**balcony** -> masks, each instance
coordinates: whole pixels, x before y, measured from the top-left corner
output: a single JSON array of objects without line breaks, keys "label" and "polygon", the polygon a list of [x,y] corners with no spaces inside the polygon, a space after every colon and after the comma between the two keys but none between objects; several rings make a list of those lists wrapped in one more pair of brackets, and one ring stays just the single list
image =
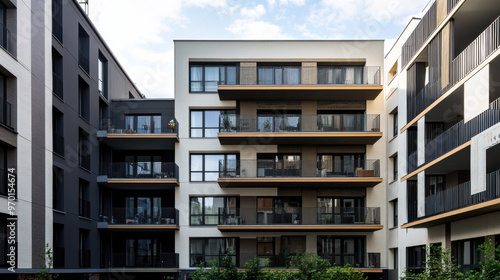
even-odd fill
[{"label": "balcony", "polygon": [[[470,140],[475,136],[481,133],[491,127],[500,122],[500,110],[498,110],[498,99],[490,103],[490,108],[485,111],[466,123],[463,120],[457,123],[430,141],[425,146],[425,164],[422,166],[428,166],[441,159],[445,158],[453,153],[458,151],[466,146],[470,145]],[[413,176],[419,166],[417,164],[417,152],[409,155],[408,162],[408,174],[402,179],[406,179]]]},{"label": "balcony", "polygon": [[500,170],[487,174],[486,182],[486,191],[471,195],[471,183],[467,182],[434,194],[425,198],[425,209],[426,215],[402,226],[402,228],[421,228],[434,226],[493,212],[500,210]]},{"label": "balcony", "polygon": [[159,208],[153,208],[156,213],[153,215],[148,215],[147,212],[142,212],[135,208],[113,207],[111,210],[111,217],[106,216],[102,216],[98,224],[99,229],[130,230],[179,230],[179,211],[174,208],[163,207]]},{"label": "balcony", "polygon": [[143,187],[147,184],[159,185],[156,187],[169,186],[178,186],[179,184],[178,178],[179,168],[177,164],[170,162],[113,162],[113,163],[102,164],[100,175],[97,179],[99,183],[107,184],[109,188],[114,188],[113,185],[117,188],[134,188],[134,185],[138,184]]},{"label": "balcony", "polygon": [[350,162],[340,167],[335,169],[328,163],[315,160],[299,160],[280,162],[269,160],[258,159],[258,160],[234,160],[225,162],[221,160],[220,165],[222,169],[219,173],[218,183],[221,188],[234,187],[270,187],[274,188],[279,187],[373,187],[381,182],[380,173],[380,160],[367,160]]},{"label": "balcony", "polygon": [[[96,135],[109,145],[121,149],[164,149],[169,148],[173,144],[168,140],[179,141],[178,132],[178,122],[174,119],[153,115],[144,116],[132,115],[100,120],[100,130]],[[124,138],[128,141],[123,141]]]},{"label": "balcony", "polygon": [[158,268],[175,269],[179,268],[179,255],[176,253],[153,253],[144,256],[142,255],[130,253],[131,254],[123,253],[111,253],[111,259],[108,263],[110,268],[115,269],[119,268],[123,269],[132,268]]},{"label": "balcony", "polygon": [[475,70],[495,52],[500,46],[500,35],[495,31],[500,29],[500,16],[489,26],[455,58],[451,61],[450,76],[450,84],[443,88],[442,87],[441,79],[433,84],[426,85],[422,91],[418,93],[413,101],[408,102],[408,108],[407,113],[408,123],[403,130],[418,120],[416,117],[418,116],[437,101],[442,96],[449,91],[453,86],[461,83],[465,77]]},{"label": "balcony", "polygon": [[309,145],[313,144],[322,145],[350,144],[355,145],[369,145],[373,144],[382,137],[382,132],[380,132],[380,115],[370,114],[366,115],[358,114],[332,114],[310,115],[283,114],[250,116],[229,114],[220,116],[221,132],[218,133],[218,137],[221,144],[226,145],[236,145],[244,143],[252,145],[273,145],[286,144]]},{"label": "balcony", "polygon": [[[218,85],[219,100],[337,100],[374,100],[382,90],[380,66],[335,66],[301,67],[293,66],[271,67],[246,67],[240,66],[235,73],[241,73],[242,80],[234,79],[235,82],[231,84],[223,83]],[[308,81],[307,79],[317,79]]]},{"label": "balcony", "polygon": [[354,208],[356,207],[330,209],[310,207],[297,207],[275,208],[270,207],[265,209],[247,208],[219,208],[219,221],[218,230],[226,232],[254,232],[271,231],[276,232],[283,231],[306,232],[330,231],[343,232],[369,232],[379,230],[384,227],[380,224],[380,207]]}]

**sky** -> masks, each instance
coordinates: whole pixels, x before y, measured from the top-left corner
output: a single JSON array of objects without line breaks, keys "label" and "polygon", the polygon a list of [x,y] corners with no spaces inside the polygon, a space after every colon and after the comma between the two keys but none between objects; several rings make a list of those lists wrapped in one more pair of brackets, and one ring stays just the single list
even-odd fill
[{"label": "sky", "polygon": [[122,66],[142,93],[149,98],[174,98],[174,58],[173,39],[202,39],[206,40],[227,39],[270,39],[274,40],[287,39],[327,40],[344,39],[385,39],[387,51],[413,16],[419,17],[429,0],[254,0],[89,0],[89,16]]}]

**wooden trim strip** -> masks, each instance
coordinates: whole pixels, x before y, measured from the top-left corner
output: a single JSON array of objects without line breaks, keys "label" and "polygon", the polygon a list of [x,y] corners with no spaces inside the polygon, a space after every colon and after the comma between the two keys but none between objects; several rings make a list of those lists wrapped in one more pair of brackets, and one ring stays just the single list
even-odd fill
[{"label": "wooden trim strip", "polygon": [[143,184],[144,183],[163,184],[174,184],[179,185],[179,181],[176,179],[108,179],[107,183],[139,183]]},{"label": "wooden trim strip", "polygon": [[239,91],[254,90],[383,90],[383,85],[370,86],[372,85],[361,85],[347,86],[341,85],[337,86],[323,85],[298,85],[294,86],[286,85],[285,86],[279,85],[272,86],[266,85],[248,85],[228,86],[224,85],[222,86],[218,86],[218,91],[225,90]]},{"label": "wooden trim strip", "polygon": [[471,78],[481,70],[500,54],[500,48],[494,52],[482,63],[474,69],[467,75],[458,82],[445,93],[430,105],[426,108],[418,115],[404,126],[400,131],[402,133],[415,123],[426,114],[435,107],[446,98],[454,92],[467,81]]},{"label": "wooden trim strip", "polygon": [[471,140],[469,140],[469,141],[456,148],[445,154],[430,162],[415,170],[401,178],[401,182],[402,182],[415,175],[426,169],[431,166],[448,157],[455,153],[456,153],[465,148],[471,145]]},{"label": "wooden trim strip", "polygon": [[107,228],[110,229],[172,229],[179,230],[180,227],[176,225],[137,225],[133,224],[135,225],[108,225]]},{"label": "wooden trim strip", "polygon": [[331,183],[340,182],[338,183],[347,182],[351,182],[355,183],[368,182],[379,183],[384,180],[381,178],[376,178],[356,177],[346,178],[329,177],[325,178],[295,178],[291,179],[279,178],[248,178],[250,179],[242,178],[219,178],[218,181],[220,183],[227,183],[231,182],[236,183],[236,182],[241,183],[258,183],[269,182],[290,183],[295,183],[299,182],[310,183]]},{"label": "wooden trim strip", "polygon": [[445,218],[480,209],[495,205],[500,204],[500,198],[496,199],[469,206],[455,210],[440,214],[426,218],[406,224],[401,226],[402,229],[409,228],[422,224],[429,222],[434,221]]},{"label": "wooden trim strip", "polygon": [[218,137],[230,138],[253,137],[257,137],[261,138],[266,137],[278,138],[293,137],[298,138],[315,137],[313,138],[320,137],[324,138],[329,137],[336,137],[340,138],[345,137],[382,137],[383,133],[381,132],[360,132],[356,133],[344,132],[294,132],[292,133],[274,132],[263,133],[259,132],[237,132],[233,133],[218,133]]},{"label": "wooden trim strip", "polygon": [[107,138],[152,138],[171,139],[179,139],[177,135],[178,134],[107,134]]},{"label": "wooden trim strip", "polygon": [[338,230],[354,230],[352,231],[361,230],[378,230],[383,229],[383,225],[360,225],[356,226],[348,225],[344,226],[322,225],[289,225],[285,226],[273,225],[219,225],[218,228],[220,230],[243,230],[241,231],[248,230],[333,230],[331,231]]}]

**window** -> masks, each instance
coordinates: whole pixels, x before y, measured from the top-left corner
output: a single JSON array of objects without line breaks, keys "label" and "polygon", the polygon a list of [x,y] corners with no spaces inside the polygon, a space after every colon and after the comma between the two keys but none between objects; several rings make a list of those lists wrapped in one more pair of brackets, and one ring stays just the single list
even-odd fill
[{"label": "window", "polygon": [[265,154],[257,154],[257,177],[301,177],[301,155]]},{"label": "window", "polygon": [[63,268],[65,264],[65,254],[64,233],[64,225],[62,224],[54,223],[53,226],[53,267],[56,268]]},{"label": "window", "polygon": [[[324,177],[353,177],[357,175],[358,169],[369,171],[374,171],[372,166],[365,166],[365,154],[325,154],[323,155],[319,155],[317,156],[319,176]],[[368,174],[372,177],[375,177],[375,174]]]},{"label": "window", "polygon": [[81,117],[87,121],[90,121],[90,104],[89,89],[89,85],[81,78],[79,78],[79,113],[80,117]]},{"label": "window", "polygon": [[425,192],[426,190],[425,196],[427,197],[443,191],[446,189],[446,177],[443,175],[429,175],[425,176]]},{"label": "window", "polygon": [[86,181],[80,178],[79,183],[79,216],[83,217],[90,218],[90,208],[89,189],[89,182]]},{"label": "window", "polygon": [[53,169],[53,209],[57,210],[64,211],[64,172],[63,170],[59,168],[54,166]]},{"label": "window", "polygon": [[89,71],[89,36],[82,26],[79,25],[78,38],[79,54],[78,59],[79,65],[88,75]]},{"label": "window", "polygon": [[108,62],[107,60],[101,52],[99,52],[98,61],[98,87],[99,93],[107,99],[108,97]]},{"label": "window", "polygon": [[125,261],[124,266],[127,267],[176,267],[171,264],[175,261],[171,259],[172,254],[162,252],[164,246],[161,239],[139,239],[125,239],[126,245]]},{"label": "window", "polygon": [[318,84],[363,84],[363,66],[318,66]]},{"label": "window", "polygon": [[234,154],[190,154],[190,181],[216,181],[222,175],[236,176],[237,170],[237,160],[240,155]]},{"label": "window", "polygon": [[393,166],[393,181],[399,180],[398,179],[398,156],[396,156],[398,155],[394,156],[392,160]]},{"label": "window", "polygon": [[7,100],[7,85],[9,81],[7,77],[2,74],[0,74],[0,124],[2,124],[6,126],[11,127],[12,123],[11,122],[11,105]]},{"label": "window", "polygon": [[63,41],[63,35],[62,18],[63,14],[62,7],[62,0],[52,0],[52,34],[58,41],[62,43]]},{"label": "window", "polygon": [[125,200],[126,207],[125,210],[125,221],[118,220],[117,223],[134,224],[158,224],[167,223],[167,218],[169,223],[175,223],[176,218],[173,212],[169,211],[171,209],[162,208],[162,197],[144,197],[126,197]]},{"label": "window", "polygon": [[318,224],[344,224],[365,223],[365,210],[366,210],[364,206],[365,198],[363,197],[354,198],[350,197],[317,197],[318,215]]},{"label": "window", "polygon": [[270,224],[301,224],[302,218],[301,197],[257,197],[257,224],[263,224],[261,225]]},{"label": "window", "polygon": [[0,46],[14,56],[15,56],[15,41],[11,39],[16,36],[11,32],[16,30],[10,30],[7,25],[8,24],[13,20],[15,21],[15,18],[12,18],[8,12],[7,13],[8,9],[3,2],[0,2],[0,38]]},{"label": "window", "polygon": [[79,134],[79,166],[89,171],[91,166],[90,161],[90,154],[91,148],[89,139],[89,135],[84,131],[80,129]]},{"label": "window", "polygon": [[126,132],[129,133],[148,134],[153,133],[162,133],[162,119],[161,115],[126,115],[125,119]]},{"label": "window", "polygon": [[461,240],[452,242],[452,256],[456,261],[457,265],[460,265],[461,270],[464,272],[477,268],[479,265],[480,261],[484,260],[484,255],[478,247],[486,241],[482,237],[480,238]]},{"label": "window", "polygon": [[202,263],[206,267],[211,260],[217,260],[220,265],[223,258],[226,254],[232,257],[234,262],[238,264],[237,256],[239,256],[238,238],[190,238],[190,266],[195,267]]},{"label": "window", "polygon": [[7,148],[3,147],[0,146],[0,194],[5,196],[8,195],[7,174]]},{"label": "window", "polygon": [[82,267],[90,267],[91,259],[90,243],[89,236],[89,231],[84,229],[80,229],[79,236],[79,266]]},{"label": "window", "polygon": [[425,246],[423,245],[421,246],[407,247],[406,250],[407,255],[406,256],[407,264],[407,268],[406,266],[407,271],[417,274],[422,272],[424,268],[426,255],[425,252]]},{"label": "window", "polygon": [[258,66],[258,85],[290,85],[301,84],[301,76],[300,74],[301,70],[301,66]]},{"label": "window", "polygon": [[53,106],[53,111],[52,115],[53,119],[52,118],[53,124],[53,152],[57,153],[59,155],[64,157],[64,133],[63,118],[63,114],[58,110],[54,107]]},{"label": "window", "polygon": [[218,85],[234,85],[238,84],[237,70],[237,66],[233,65],[200,65],[192,64],[190,67],[190,92],[217,92]]},{"label": "window", "polygon": [[7,227],[8,223],[7,219],[8,215],[0,214],[0,267],[9,267],[10,265],[9,266],[7,262],[8,260],[8,256],[7,256],[10,245],[8,244],[9,228]]},{"label": "window", "polygon": [[393,201],[392,200],[393,212],[393,227],[397,227],[398,225],[398,201],[397,199]]},{"label": "window", "polygon": [[237,208],[239,203],[237,197],[190,197],[190,225],[219,225],[219,208]]},{"label": "window", "polygon": [[397,74],[398,70],[398,62],[396,61],[393,65],[389,71],[387,76],[388,84],[390,84]]},{"label": "window", "polygon": [[393,115],[393,137],[396,137],[398,134],[398,114],[396,111]]},{"label": "window", "polygon": [[398,248],[394,248],[393,251],[393,264],[394,270],[398,270],[399,265],[398,264],[398,257],[399,259],[398,252]]},{"label": "window", "polygon": [[54,49],[52,51],[52,58],[53,80],[53,93],[58,97],[63,100],[63,59],[61,55]]},{"label": "window", "polygon": [[365,237],[336,236],[318,236],[317,243],[317,254],[331,263],[339,266],[343,266],[347,264],[351,265],[353,267],[365,267],[364,263],[365,259]]},{"label": "window", "polygon": [[301,111],[296,110],[288,111],[279,111],[275,110],[273,111],[269,111],[259,110],[257,113],[257,130],[265,132],[296,132],[301,131]]},{"label": "window", "polygon": [[190,136],[194,138],[199,137],[213,138],[217,137],[217,133],[223,131],[230,131],[234,130],[234,126],[236,123],[236,119],[235,110],[192,110],[190,113]]}]

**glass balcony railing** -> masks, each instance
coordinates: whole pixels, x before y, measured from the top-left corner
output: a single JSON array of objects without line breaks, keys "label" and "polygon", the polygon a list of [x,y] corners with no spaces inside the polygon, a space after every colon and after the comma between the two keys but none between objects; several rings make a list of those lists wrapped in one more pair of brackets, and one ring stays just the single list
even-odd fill
[{"label": "glass balcony railing", "polygon": [[100,175],[106,175],[110,178],[115,179],[178,179],[179,169],[178,165],[172,162],[113,162],[113,163],[102,164]]},{"label": "glass balcony railing", "polygon": [[219,225],[380,225],[380,207],[332,207],[331,208],[323,207],[318,208],[314,207],[285,207],[281,208],[273,207],[259,209],[253,208],[219,208]]},{"label": "glass balcony railing", "polygon": [[164,253],[146,252],[138,254],[130,253],[111,253],[111,260],[107,262],[110,268],[179,268],[179,254],[175,253]]},{"label": "glass balcony railing", "polygon": [[381,71],[379,66],[318,66],[317,68],[318,84],[323,85],[381,85]]},{"label": "glass balcony railing", "polygon": [[101,120],[100,125],[100,130],[106,130],[108,134],[178,134],[178,124],[177,120],[160,116],[144,116],[134,115],[132,116],[127,116],[104,119]]},{"label": "glass balcony railing", "polygon": [[270,159],[258,159],[256,160],[229,160],[227,161],[221,160],[219,164],[222,170],[219,173],[219,178],[233,178],[238,177],[240,178],[291,177],[380,177],[380,160],[354,160],[342,163],[331,161],[301,160],[287,161],[277,161]]},{"label": "glass balcony railing", "polygon": [[311,115],[289,114],[244,115],[226,114],[220,115],[220,131],[223,132],[376,132],[380,131],[380,115],[376,114],[329,114]]},{"label": "glass balcony railing", "polygon": [[112,225],[179,225],[179,212],[177,209],[168,207],[153,207],[147,210],[135,208],[117,207],[112,207],[110,213],[112,214],[109,216],[101,216],[100,221]]}]

